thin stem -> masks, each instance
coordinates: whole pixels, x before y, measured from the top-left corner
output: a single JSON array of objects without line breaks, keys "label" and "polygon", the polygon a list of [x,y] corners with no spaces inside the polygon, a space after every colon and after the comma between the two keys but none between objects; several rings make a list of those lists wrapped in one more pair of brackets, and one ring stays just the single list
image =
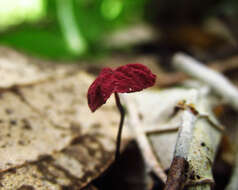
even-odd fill
[{"label": "thin stem", "polygon": [[115,98],[116,104],[121,116],[120,120],[119,127],[117,135],[116,144],[115,160],[116,163],[119,159],[120,151],[121,137],[123,126],[125,114],[125,111],[120,101],[120,99],[118,93],[115,93]]}]

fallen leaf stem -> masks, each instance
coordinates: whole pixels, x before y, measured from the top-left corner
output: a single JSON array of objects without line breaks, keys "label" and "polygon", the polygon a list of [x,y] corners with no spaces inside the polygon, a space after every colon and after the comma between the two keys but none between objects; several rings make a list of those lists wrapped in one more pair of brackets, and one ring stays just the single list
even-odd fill
[{"label": "fallen leaf stem", "polygon": [[116,163],[119,160],[120,152],[121,137],[122,133],[123,126],[125,115],[125,111],[120,101],[120,99],[118,93],[115,92],[114,95],[115,93],[115,98],[116,104],[121,116],[120,120],[119,127],[117,135],[116,144],[115,160]]}]

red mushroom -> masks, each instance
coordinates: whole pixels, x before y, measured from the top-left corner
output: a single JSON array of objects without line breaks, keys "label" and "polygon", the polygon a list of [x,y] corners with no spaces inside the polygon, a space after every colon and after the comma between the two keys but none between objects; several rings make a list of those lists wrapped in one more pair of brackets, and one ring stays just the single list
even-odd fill
[{"label": "red mushroom", "polygon": [[121,116],[117,138],[117,142],[115,159],[118,160],[120,149],[121,134],[123,126],[124,119],[125,113],[123,106],[122,106],[119,98],[118,93],[129,93],[139,91],[152,86],[155,84],[156,76],[145,66],[136,62],[135,64],[129,64],[119,67],[115,69],[107,68],[102,69],[99,75],[96,79],[91,85],[88,90],[87,99],[88,97],[88,104],[92,112],[96,111],[99,107],[106,103],[107,100],[113,92],[115,95],[116,104],[120,112]]}]

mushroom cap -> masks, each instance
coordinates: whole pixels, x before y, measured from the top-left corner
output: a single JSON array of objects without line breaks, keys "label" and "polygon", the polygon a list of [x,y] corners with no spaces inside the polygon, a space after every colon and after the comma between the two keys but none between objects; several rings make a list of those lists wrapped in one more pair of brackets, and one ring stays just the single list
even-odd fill
[{"label": "mushroom cap", "polygon": [[155,84],[156,76],[150,70],[150,69],[143,65],[138,63],[130,64],[118,67],[114,70],[110,68],[103,68],[99,75],[91,85],[88,90],[87,96],[88,100],[88,105],[92,112],[101,106],[106,103],[107,99],[111,96],[111,94],[116,92],[119,93],[130,93],[143,90],[144,89],[152,86]]}]

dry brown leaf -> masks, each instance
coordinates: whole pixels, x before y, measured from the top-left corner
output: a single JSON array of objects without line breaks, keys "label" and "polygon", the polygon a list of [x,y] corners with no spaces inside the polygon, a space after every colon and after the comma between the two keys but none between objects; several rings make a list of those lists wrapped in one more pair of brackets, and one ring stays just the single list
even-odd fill
[{"label": "dry brown leaf", "polygon": [[0,105],[1,106],[0,113],[0,127],[1,129],[0,134],[1,138],[0,145],[0,171],[8,169],[19,166],[27,161],[33,161],[37,159],[40,155],[51,154],[52,152],[61,150],[69,144],[73,137],[70,130],[67,131],[56,127],[51,124],[46,120],[42,118],[28,106],[23,102],[22,102],[18,96],[13,93],[9,92],[1,92]]},{"label": "dry brown leaf", "polygon": [[[107,104],[93,114],[89,110],[87,103],[86,95],[88,87],[94,78],[76,68],[80,68],[69,64],[68,66],[60,65],[54,66],[38,61],[34,64],[30,64],[30,60],[23,55],[0,47],[0,76],[4,77],[0,80],[0,88],[2,88],[0,102],[1,109],[0,114],[1,139],[0,144],[0,170],[0,176],[0,190],[17,189],[21,190],[26,189],[48,189],[46,190],[67,189],[77,190],[87,186],[90,181],[101,174],[114,160],[115,142],[119,119],[119,114],[115,108],[114,98],[109,99]],[[123,132],[122,145],[128,143],[129,136],[125,128]]]},{"label": "dry brown leaf", "polygon": [[19,53],[9,49],[8,48],[0,47],[0,88],[9,88],[16,85],[25,85],[32,84],[52,78],[62,77],[75,71],[76,65],[71,65],[73,64],[67,65],[46,63],[41,61],[32,59],[25,56]]},{"label": "dry brown leaf", "polygon": [[[54,124],[58,126],[62,127],[66,129],[70,129],[76,133],[80,133],[82,134],[88,131],[95,130],[101,130],[101,126],[111,128],[111,130],[105,130],[104,133],[110,136],[114,136],[117,132],[118,125],[119,119],[119,115],[116,109],[115,104],[113,97],[108,100],[107,104],[102,107],[101,109],[94,113],[91,113],[87,103],[87,90],[93,79],[91,76],[81,71],[80,73],[60,79],[42,83],[27,87],[20,88],[19,91],[26,102],[32,107],[36,110],[42,115],[48,119]],[[126,135],[126,130],[123,134]]]},{"label": "dry brown leaf", "polygon": [[[76,190],[80,189],[89,183],[93,179],[106,169],[113,160],[113,154],[114,149],[108,149],[107,145],[113,143],[114,145],[114,140],[104,136],[103,134],[98,134],[94,133],[89,135],[82,136],[70,146],[61,152],[57,153],[50,157],[46,157],[41,160],[16,169],[10,170],[1,174],[0,184],[2,185],[0,189],[9,190],[15,189],[19,190],[24,187],[28,187],[29,189],[46,190],[60,190],[65,189]],[[107,140],[107,144],[103,143],[101,142]]]}]

